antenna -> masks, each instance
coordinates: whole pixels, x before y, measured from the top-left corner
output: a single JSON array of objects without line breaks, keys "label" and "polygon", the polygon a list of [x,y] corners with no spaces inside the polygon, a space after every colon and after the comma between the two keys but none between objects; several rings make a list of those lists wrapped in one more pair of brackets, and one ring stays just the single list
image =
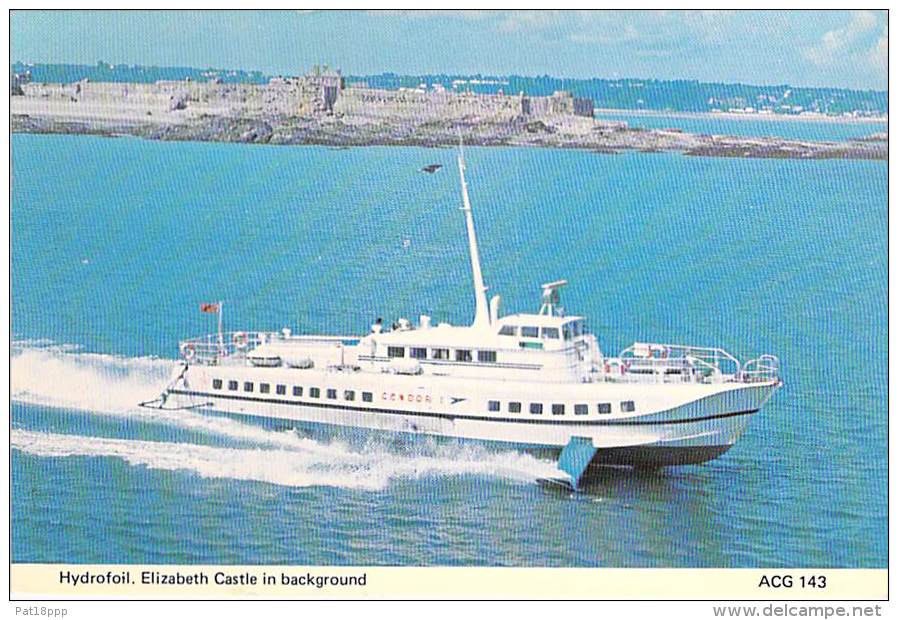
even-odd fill
[{"label": "antenna", "polygon": [[552,282],[542,284],[542,304],[539,313],[541,315],[564,317],[564,310],[561,304],[560,295],[559,290],[567,284],[567,280],[559,280]]},{"label": "antenna", "polygon": [[463,205],[462,209],[465,213],[466,225],[468,238],[475,298],[475,315],[472,327],[487,327],[491,324],[486,294],[487,288],[484,284],[480,261],[472,210],[468,193],[467,183],[465,177],[465,164],[463,142],[459,131],[459,143],[458,166],[462,191]]}]

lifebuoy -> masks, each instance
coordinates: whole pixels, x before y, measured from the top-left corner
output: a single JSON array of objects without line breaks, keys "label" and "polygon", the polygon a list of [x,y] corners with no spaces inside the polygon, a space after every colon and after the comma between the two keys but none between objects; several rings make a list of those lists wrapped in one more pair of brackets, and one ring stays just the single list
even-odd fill
[{"label": "lifebuoy", "polygon": [[185,360],[189,361],[195,358],[196,353],[195,346],[189,343],[185,343],[185,344],[181,346],[181,353]]},{"label": "lifebuoy", "polygon": [[248,338],[246,332],[236,332],[232,338],[234,344],[237,349],[243,349],[247,346],[248,342]]}]

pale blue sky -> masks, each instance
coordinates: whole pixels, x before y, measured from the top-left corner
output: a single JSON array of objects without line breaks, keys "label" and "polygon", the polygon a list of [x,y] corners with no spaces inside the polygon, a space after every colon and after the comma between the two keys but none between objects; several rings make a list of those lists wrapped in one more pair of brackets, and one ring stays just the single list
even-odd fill
[{"label": "pale blue sky", "polygon": [[12,59],[28,62],[94,63],[101,59],[111,63],[253,69],[269,73],[299,74],[318,61],[352,74],[391,72],[406,74],[461,73],[549,75],[568,77],[628,77],[882,89],[887,88],[887,15],[883,12],[855,11],[623,11],[567,12],[535,11],[341,12],[116,11],[14,11],[11,19]]}]

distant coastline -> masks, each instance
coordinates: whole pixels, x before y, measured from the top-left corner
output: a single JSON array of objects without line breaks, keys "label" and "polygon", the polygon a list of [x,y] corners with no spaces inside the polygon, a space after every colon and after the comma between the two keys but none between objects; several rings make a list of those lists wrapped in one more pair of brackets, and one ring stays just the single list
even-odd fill
[{"label": "distant coastline", "polygon": [[[883,132],[841,141],[818,141],[778,137],[725,135],[721,132],[689,131],[675,127],[654,128],[634,127],[612,117],[635,115],[671,118],[798,120],[800,116],[780,118],[773,114],[671,113],[594,108],[592,100],[573,96],[570,92],[557,91],[547,96],[484,94],[436,89],[383,89],[347,85],[340,72],[317,72],[303,77],[273,78],[267,83],[228,83],[220,81],[160,80],[153,82],[96,82],[85,79],[74,83],[49,83],[24,80],[15,85],[10,102],[11,126],[13,132],[84,134],[111,136],[131,135],[148,139],[276,144],[317,144],[335,146],[399,145],[436,147],[454,144],[462,132],[468,144],[484,146],[517,146],[578,149],[603,153],[638,152],[672,152],[695,156],[797,159],[888,159],[888,146]],[[812,120],[830,120],[815,115]]]},{"label": "distant coastline", "polygon": [[[672,80],[637,78],[568,78],[549,76],[442,74],[408,75],[381,73],[343,76],[347,87],[362,85],[370,89],[416,91],[439,90],[480,95],[514,95],[522,93],[534,97],[548,96],[557,91],[568,91],[575,97],[591,99],[602,108],[627,111],[632,113],[655,112],[677,114],[710,113],[717,108],[725,113],[736,108],[764,110],[780,117],[844,118],[844,114],[888,115],[888,93],[883,91],[830,87],[803,87],[784,84],[764,86],[740,83],[711,83],[692,80]],[[216,81],[233,84],[265,84],[282,77],[253,70],[129,65],[100,62],[92,65],[76,64],[12,63],[13,74],[28,74],[35,82],[56,83],[72,83],[87,79],[94,82],[147,83],[190,80],[194,82]],[[327,66],[315,66],[311,72],[328,70]]]},{"label": "distant coastline", "polygon": [[854,116],[848,115],[838,116],[818,113],[790,114],[755,112],[730,112],[726,111],[694,112],[615,108],[595,108],[595,115],[600,119],[602,115],[617,116],[636,116],[704,119],[747,120],[755,121],[804,122],[857,123],[875,124],[888,123],[888,115],[866,116]]}]

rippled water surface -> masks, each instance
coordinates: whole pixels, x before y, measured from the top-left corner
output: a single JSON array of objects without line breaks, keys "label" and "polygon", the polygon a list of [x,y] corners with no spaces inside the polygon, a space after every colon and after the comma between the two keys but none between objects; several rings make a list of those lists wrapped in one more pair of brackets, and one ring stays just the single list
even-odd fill
[{"label": "rippled water surface", "polygon": [[[209,316],[198,313],[198,302],[225,300],[225,327],[353,334],[366,330],[373,317],[433,315],[436,321],[466,322],[474,312],[453,151],[409,148],[335,149],[148,142],[131,139],[16,135],[13,139],[12,258],[12,553],[13,561],[632,566],[886,566],[886,267],[886,166],[885,162],[711,159],[659,154],[601,155],[561,150],[468,149],[469,175],[487,281],[508,312],[536,310],[540,283],[565,277],[567,310],[588,316],[604,350],[614,353],[636,340],[717,344],[745,357],[768,351],[782,358],[786,385],[754,420],[738,446],[714,462],[655,473],[610,470],[581,494],[560,493],[535,484],[554,465],[514,451],[491,452],[469,445],[371,443],[363,446],[303,438],[286,423],[255,424],[193,412],[157,412],[134,407],[159,393],[173,367],[178,338],[215,330]],[[433,176],[417,171],[431,162],[445,165]]]}]

